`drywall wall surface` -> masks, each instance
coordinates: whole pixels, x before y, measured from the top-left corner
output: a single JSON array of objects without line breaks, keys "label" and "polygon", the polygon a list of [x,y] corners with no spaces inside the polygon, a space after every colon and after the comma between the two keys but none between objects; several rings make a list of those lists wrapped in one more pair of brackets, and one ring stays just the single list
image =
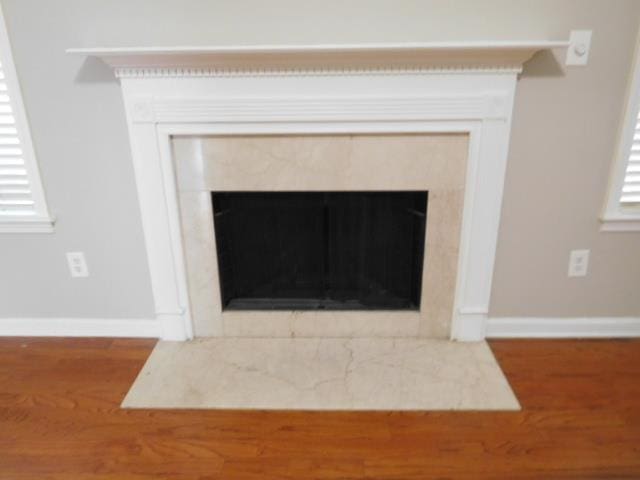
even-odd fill
[{"label": "drywall wall surface", "polygon": [[[595,32],[588,67],[565,69],[561,52],[539,54],[526,65],[518,86],[490,313],[494,316],[585,316],[640,315],[640,275],[639,234],[599,233],[597,216],[603,203],[640,13],[640,2],[629,0],[463,0],[352,0],[348,2],[335,0],[205,0],[1,0],[3,6],[49,206],[58,219],[54,234],[0,234],[0,317],[76,317],[131,318],[152,316],[153,304],[120,89],[110,69],[98,61],[64,54],[65,48],[82,47],[396,42],[411,41],[566,39],[571,29],[591,29]],[[590,274],[583,279],[566,278],[569,249],[591,248]],[[65,251],[85,251],[91,274],[87,279],[71,279],[66,268]]]}]

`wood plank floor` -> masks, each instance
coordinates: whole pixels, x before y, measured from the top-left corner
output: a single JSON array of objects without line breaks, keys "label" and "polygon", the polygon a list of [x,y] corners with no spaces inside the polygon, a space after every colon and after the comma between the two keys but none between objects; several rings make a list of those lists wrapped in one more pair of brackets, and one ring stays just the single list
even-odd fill
[{"label": "wood plank floor", "polygon": [[155,343],[149,340],[71,339],[12,339],[0,339],[0,479],[11,479],[235,479],[640,479],[640,341],[495,341],[490,344],[523,406],[523,412],[339,413],[235,411],[135,411],[118,409],[120,402]]}]

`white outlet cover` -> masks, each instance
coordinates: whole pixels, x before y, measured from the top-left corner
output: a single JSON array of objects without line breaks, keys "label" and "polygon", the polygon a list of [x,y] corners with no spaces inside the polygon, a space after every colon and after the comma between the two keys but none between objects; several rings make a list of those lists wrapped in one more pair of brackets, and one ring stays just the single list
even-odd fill
[{"label": "white outlet cover", "polygon": [[88,268],[85,257],[83,252],[67,252],[66,256],[71,277],[74,278],[79,278],[88,277],[89,273]]},{"label": "white outlet cover", "polygon": [[567,49],[565,64],[569,66],[582,66],[587,65],[589,54],[592,34],[592,30],[571,30],[569,42],[571,43]]},{"label": "white outlet cover", "polygon": [[588,271],[589,255],[590,251],[587,249],[582,249],[578,250],[572,250],[570,253],[568,271],[568,277],[581,277],[586,276]]}]

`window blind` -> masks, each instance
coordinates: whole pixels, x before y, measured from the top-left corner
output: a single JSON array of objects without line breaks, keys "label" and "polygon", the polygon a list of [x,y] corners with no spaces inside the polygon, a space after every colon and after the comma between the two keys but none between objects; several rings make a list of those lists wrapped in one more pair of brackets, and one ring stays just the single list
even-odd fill
[{"label": "window blind", "polygon": [[11,93],[8,88],[5,76],[5,72],[2,64],[0,64],[0,217],[26,217],[36,215],[35,204],[24,158],[23,151],[11,99]]},{"label": "window blind", "polygon": [[633,141],[632,141],[620,197],[620,202],[623,206],[636,204],[640,204],[640,112],[636,119],[635,129],[633,133]]}]

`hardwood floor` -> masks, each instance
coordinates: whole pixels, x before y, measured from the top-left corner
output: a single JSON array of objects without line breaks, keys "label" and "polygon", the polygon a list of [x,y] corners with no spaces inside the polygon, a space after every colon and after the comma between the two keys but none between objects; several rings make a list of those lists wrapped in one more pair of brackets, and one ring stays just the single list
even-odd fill
[{"label": "hardwood floor", "polygon": [[640,479],[640,341],[494,341],[490,344],[524,408],[521,412],[336,413],[239,411],[144,411],[122,410],[117,407],[154,345],[154,340],[69,339],[0,339],[0,479],[62,479],[66,480],[147,479],[356,479]]}]

